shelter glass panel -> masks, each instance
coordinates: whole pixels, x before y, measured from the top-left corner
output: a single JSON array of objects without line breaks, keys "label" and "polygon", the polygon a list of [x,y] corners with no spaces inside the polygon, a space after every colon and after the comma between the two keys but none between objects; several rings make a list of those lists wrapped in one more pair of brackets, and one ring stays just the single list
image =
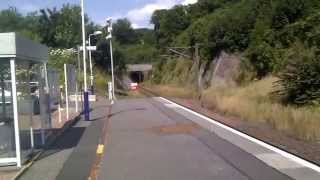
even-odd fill
[{"label": "shelter glass panel", "polygon": [[15,149],[14,123],[13,109],[12,88],[11,74],[10,67],[10,63],[9,59],[1,59],[0,62],[0,159],[3,158],[11,158],[16,156]]},{"label": "shelter glass panel", "polygon": [[16,61],[16,75],[17,95],[18,115],[19,129],[21,150],[21,156],[24,161],[31,152],[32,148],[32,138],[31,134],[32,126],[32,116],[38,107],[37,102],[37,97],[32,95],[31,94],[31,89],[30,72],[31,66],[30,62],[19,60],[21,61]]}]

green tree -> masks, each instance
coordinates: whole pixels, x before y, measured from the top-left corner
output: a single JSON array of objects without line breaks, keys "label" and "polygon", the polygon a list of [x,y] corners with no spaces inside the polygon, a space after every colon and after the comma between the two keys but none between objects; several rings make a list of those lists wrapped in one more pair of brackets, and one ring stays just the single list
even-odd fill
[{"label": "green tree", "polygon": [[38,16],[37,12],[33,12],[29,13],[25,16],[24,16],[20,13],[19,13],[17,9],[13,7],[10,7],[10,8],[0,11],[0,32],[16,32],[22,35],[37,41],[41,41],[41,38],[37,32],[38,30]]},{"label": "green tree", "polygon": [[23,27],[23,16],[19,13],[17,9],[13,7],[9,7],[11,8],[3,10],[0,13],[0,31],[3,32],[8,32],[17,30]]},{"label": "green tree", "polygon": [[300,42],[296,42],[286,53],[286,58],[290,59],[284,69],[279,76],[280,80],[278,82],[281,90],[277,92],[284,98],[285,102],[300,105],[320,105],[320,68],[319,57],[316,52],[318,49],[314,47],[311,48],[304,45]]},{"label": "green tree", "polygon": [[191,22],[190,15],[186,6],[183,6],[179,5],[181,6],[176,6],[173,8],[169,10],[159,10],[155,11],[151,19],[151,21],[154,25],[155,34],[156,36],[157,42],[159,46],[167,46],[171,43],[173,42],[174,38],[182,32],[189,26]]},{"label": "green tree", "polygon": [[[81,8],[77,5],[66,4],[59,10],[55,9],[57,8],[43,10],[45,9],[40,10],[41,14],[39,20],[40,25],[39,26],[39,33],[42,38],[43,36],[43,41],[41,41],[51,47],[68,48],[76,47],[77,45],[81,44]],[[85,16],[86,29],[87,35],[91,32],[98,27],[91,22],[87,16]]]},{"label": "green tree", "polygon": [[[63,6],[61,10],[59,11],[57,21],[56,20],[57,25],[53,28],[55,28],[54,38],[56,43],[58,47],[62,47],[69,48],[74,47],[80,44],[81,44],[82,35],[82,31],[80,31],[81,25],[81,9],[79,6],[71,5],[68,4]],[[88,22],[88,18],[86,16],[86,22]]]},{"label": "green tree", "polygon": [[118,19],[113,25],[113,34],[118,42],[121,44],[128,44],[135,43],[136,40],[137,42],[137,35],[133,29],[131,25],[131,22],[127,19]]},{"label": "green tree", "polygon": [[58,22],[58,18],[59,14],[56,8],[52,8],[54,9],[42,9],[40,10],[39,27],[39,33],[42,38],[42,43],[43,43],[51,47],[57,47],[57,42],[56,44],[55,37],[56,27]]}]

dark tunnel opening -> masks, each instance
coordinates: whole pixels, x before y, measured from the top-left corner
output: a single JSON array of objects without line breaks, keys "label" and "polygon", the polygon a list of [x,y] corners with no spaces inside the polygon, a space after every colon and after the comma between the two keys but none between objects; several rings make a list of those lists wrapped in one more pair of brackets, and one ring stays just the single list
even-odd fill
[{"label": "dark tunnel opening", "polygon": [[129,77],[131,80],[131,81],[135,82],[140,83],[144,81],[144,73],[140,71],[134,71],[136,72],[131,72],[129,73]]}]

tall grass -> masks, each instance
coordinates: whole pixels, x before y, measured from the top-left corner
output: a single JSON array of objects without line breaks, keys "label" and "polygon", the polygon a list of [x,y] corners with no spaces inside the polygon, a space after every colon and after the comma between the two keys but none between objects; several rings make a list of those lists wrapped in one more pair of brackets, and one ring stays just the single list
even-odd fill
[{"label": "tall grass", "polygon": [[96,91],[98,95],[105,96],[107,92],[107,82],[111,80],[111,78],[109,74],[104,71],[99,69],[95,69],[94,73],[95,72],[96,73],[95,76],[95,91]]},{"label": "tall grass", "polygon": [[170,97],[185,98],[191,98],[196,97],[196,93],[194,90],[190,89],[188,89],[174,85],[159,85],[145,84],[148,89],[150,89],[155,93],[164,96]]},{"label": "tall grass", "polygon": [[271,93],[274,89],[273,84],[277,79],[273,77],[268,77],[268,78],[252,83],[246,86],[233,88],[211,89],[204,91],[202,98],[203,103],[209,107],[219,112],[239,117],[244,120],[266,122],[270,124],[275,128],[279,130],[283,130],[300,139],[311,141],[320,140],[320,112],[318,108],[312,107],[304,107],[300,108],[281,104],[275,99],[271,97]]}]

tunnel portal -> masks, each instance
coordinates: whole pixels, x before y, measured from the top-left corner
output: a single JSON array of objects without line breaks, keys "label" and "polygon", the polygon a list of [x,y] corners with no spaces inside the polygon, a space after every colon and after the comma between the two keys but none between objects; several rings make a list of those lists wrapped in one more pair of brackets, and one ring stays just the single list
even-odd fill
[{"label": "tunnel portal", "polygon": [[127,67],[127,74],[129,79],[133,82],[140,83],[147,79],[152,71],[152,64],[128,64]]},{"label": "tunnel portal", "polygon": [[134,71],[129,73],[129,77],[132,82],[136,82],[139,83],[143,82],[145,77],[144,78],[144,73],[140,71]]}]

